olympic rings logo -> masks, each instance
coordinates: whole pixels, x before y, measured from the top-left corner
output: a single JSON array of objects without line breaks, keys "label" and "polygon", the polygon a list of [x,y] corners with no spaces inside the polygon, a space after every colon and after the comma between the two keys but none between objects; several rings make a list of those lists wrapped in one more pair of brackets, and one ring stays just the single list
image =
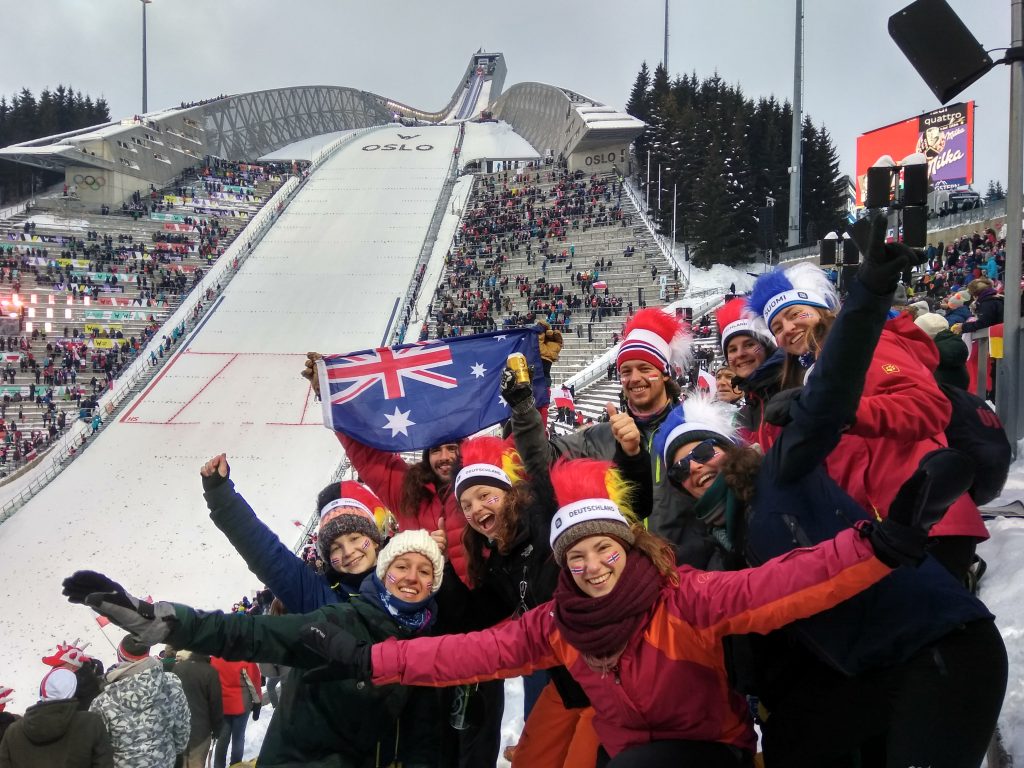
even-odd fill
[{"label": "olympic rings logo", "polygon": [[83,174],[78,174],[73,177],[73,183],[77,184],[82,184],[88,187],[94,191],[96,191],[105,186],[105,177],[101,176],[95,176],[91,174],[81,175]]}]

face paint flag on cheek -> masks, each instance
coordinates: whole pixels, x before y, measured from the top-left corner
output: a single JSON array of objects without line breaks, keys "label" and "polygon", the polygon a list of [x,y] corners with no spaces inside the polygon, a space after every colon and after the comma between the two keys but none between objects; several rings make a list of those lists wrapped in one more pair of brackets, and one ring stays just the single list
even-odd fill
[{"label": "face paint flag on cheek", "polygon": [[606,565],[611,565],[618,561],[621,557],[621,552],[613,552],[610,556],[605,562]]},{"label": "face paint flag on cheek", "polygon": [[387,573],[386,578],[388,582],[393,584],[397,582],[397,580],[391,573]]},{"label": "face paint flag on cheek", "polygon": [[580,575],[585,571],[584,567],[580,566],[570,566],[569,569],[570,573],[576,575]]},{"label": "face paint flag on cheek", "polygon": [[369,547],[370,543],[370,539],[365,537],[361,545],[361,550],[365,550]]},{"label": "face paint flag on cheek", "polygon": [[499,498],[497,496],[493,496],[489,498],[488,497],[487,502],[489,504],[496,504],[499,502]]}]

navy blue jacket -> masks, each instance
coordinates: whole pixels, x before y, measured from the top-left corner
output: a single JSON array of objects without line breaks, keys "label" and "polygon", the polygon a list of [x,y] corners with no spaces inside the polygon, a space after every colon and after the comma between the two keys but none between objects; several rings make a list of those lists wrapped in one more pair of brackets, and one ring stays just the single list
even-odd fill
[{"label": "navy blue jacket", "polygon": [[[794,549],[828,540],[842,530],[870,519],[868,514],[830,478],[824,466],[825,458],[838,443],[843,429],[853,421],[864,384],[865,375],[886,318],[890,297],[870,294],[859,282],[853,281],[848,298],[832,328],[826,344],[800,396],[791,406],[791,419],[765,457],[757,481],[755,497],[748,514],[745,555],[753,566]],[[962,624],[973,620],[993,618],[982,602],[973,596],[939,563],[929,556],[919,568],[901,567],[873,587],[830,610],[791,625],[783,631],[794,633],[802,644],[835,669],[850,675],[878,666],[899,663]]]},{"label": "navy blue jacket", "polygon": [[232,481],[227,479],[204,494],[212,521],[225,535],[244,560],[250,571],[280,599],[290,613],[309,613],[329,604],[348,601],[349,589],[333,571],[328,571],[334,583],[314,571],[276,536],[257,516],[245,500],[235,489]]}]

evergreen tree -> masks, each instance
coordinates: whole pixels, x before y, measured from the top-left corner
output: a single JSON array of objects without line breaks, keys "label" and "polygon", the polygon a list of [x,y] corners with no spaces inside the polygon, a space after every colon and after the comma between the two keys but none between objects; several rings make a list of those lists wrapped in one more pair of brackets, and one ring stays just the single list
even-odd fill
[{"label": "evergreen tree", "polygon": [[[102,97],[94,101],[69,87],[58,85],[54,90],[44,89],[37,100],[30,90],[24,88],[9,99],[0,95],[0,147],[94,125],[110,120],[109,107]],[[35,169],[7,161],[0,161],[0,200],[17,199],[27,196],[32,186],[33,175],[43,185],[54,184],[64,177],[62,173]]]},{"label": "evergreen tree", "polygon": [[[646,94],[647,128],[637,144],[637,157],[644,169],[650,152],[652,184],[650,191],[651,212],[663,233],[671,231],[673,184],[678,188],[678,239],[694,246],[698,261],[739,263],[752,257],[764,245],[758,231],[763,215],[773,215],[775,247],[785,242],[788,224],[791,106],[772,97],[750,100],[738,85],[726,84],[717,73],[702,80],[695,72],[670,81],[667,72],[659,64],[652,76],[642,67],[630,96],[630,113],[640,115],[645,104],[640,94]],[[841,227],[846,219],[843,209],[845,190],[840,179],[838,155],[828,131],[806,118],[803,125],[802,234],[818,236]],[[660,163],[663,172],[661,207],[657,206],[657,170]],[[775,202],[771,212],[764,211],[769,197]]]}]

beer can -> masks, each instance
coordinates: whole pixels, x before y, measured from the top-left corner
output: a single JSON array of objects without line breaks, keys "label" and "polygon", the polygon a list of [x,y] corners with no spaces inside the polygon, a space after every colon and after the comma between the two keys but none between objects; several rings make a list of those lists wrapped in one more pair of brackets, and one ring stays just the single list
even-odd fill
[{"label": "beer can", "polygon": [[531,376],[526,358],[522,353],[513,353],[507,357],[507,367],[513,371],[517,383],[529,384],[531,380]]}]

